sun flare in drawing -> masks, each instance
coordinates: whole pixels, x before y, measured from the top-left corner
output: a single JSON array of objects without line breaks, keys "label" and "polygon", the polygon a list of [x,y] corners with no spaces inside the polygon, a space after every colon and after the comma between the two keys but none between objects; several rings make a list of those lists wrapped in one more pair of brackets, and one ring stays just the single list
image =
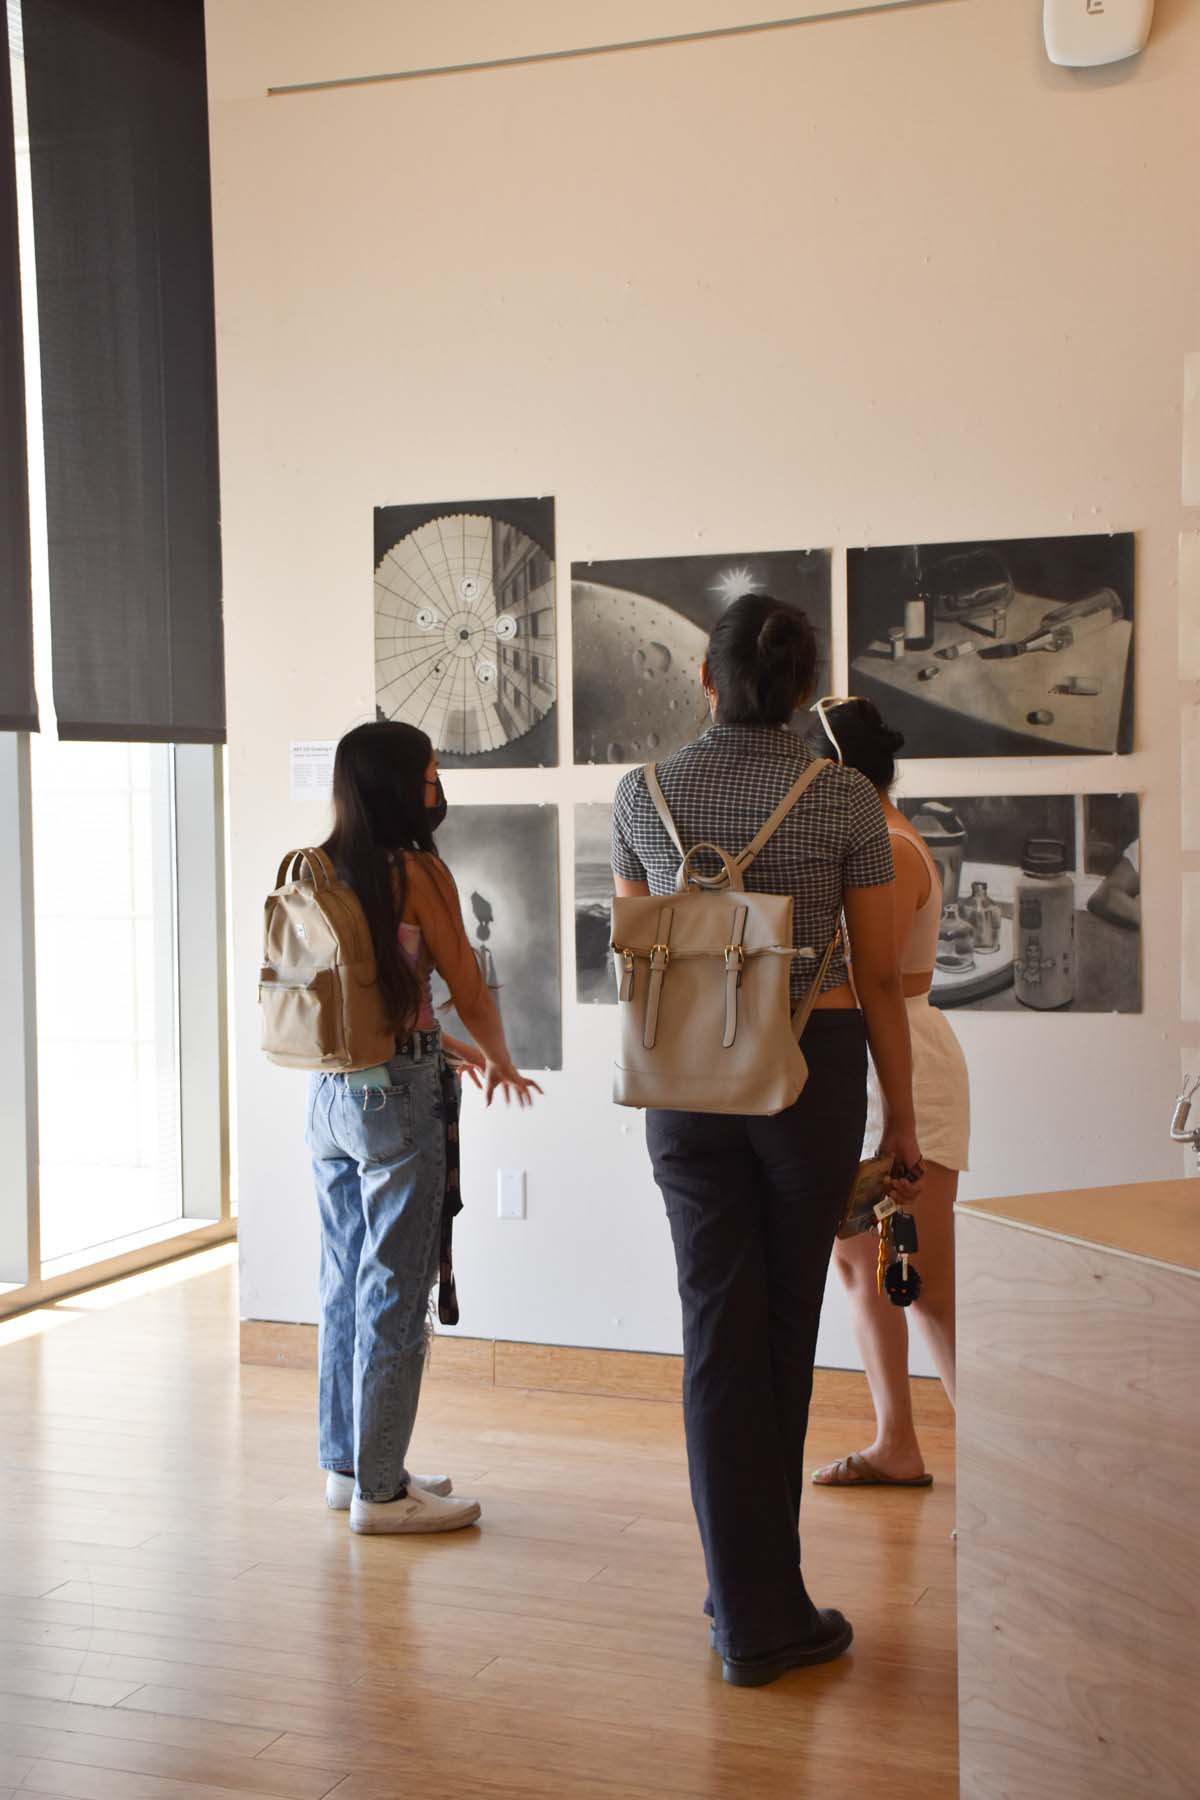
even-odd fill
[{"label": "sun flare in drawing", "polygon": [[717,595],[723,607],[727,607],[743,596],[763,591],[763,584],[747,566],[725,568],[711,583],[709,591]]}]

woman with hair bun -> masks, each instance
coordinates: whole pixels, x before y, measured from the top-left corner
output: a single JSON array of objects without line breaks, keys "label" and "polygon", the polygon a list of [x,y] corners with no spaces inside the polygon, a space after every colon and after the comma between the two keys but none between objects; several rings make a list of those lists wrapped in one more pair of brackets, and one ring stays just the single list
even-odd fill
[{"label": "woman with hair bun", "polygon": [[[794,940],[793,1006],[814,982],[814,962],[834,939],[837,944],[802,1040],[810,1077],[795,1105],[771,1117],[648,1109],[647,1144],[672,1231],[683,1314],[685,1424],[693,1498],[709,1575],[713,1646],[722,1654],[724,1678],[737,1685],[764,1685],[790,1669],[831,1660],[848,1648],[853,1631],[841,1612],[814,1606],[802,1577],[798,1517],[804,1478],[804,1444],[822,1297],[836,1225],[857,1169],[865,1121],[867,1041],[872,1047],[887,1112],[882,1141],[908,1174],[897,1183],[902,1202],[920,1192],[920,1151],[914,1126],[906,1015],[894,950],[891,847],[878,795],[866,777],[828,761],[745,872],[747,889],[793,897]],[[805,615],[762,594],[739,598],[719,619],[700,673],[714,723],[697,740],[657,764],[657,776],[683,844],[744,848],[815,759],[788,723],[811,695],[817,663],[815,635]],[[614,804],[613,863],[618,894],[672,894],[680,858],[638,769],[621,779]],[[850,986],[838,925],[845,913],[858,991]]]},{"label": "woman with hair bun", "polygon": [[[921,1294],[912,1307],[952,1405],[955,1399],[955,1314],[953,1212],[959,1173],[968,1167],[969,1095],[967,1066],[959,1042],[943,1012],[929,1004],[941,912],[941,875],[921,836],[889,798],[903,735],[889,728],[871,701],[855,698],[821,709],[826,733],[844,765],[865,775],[875,787],[883,807],[896,870],[895,905],[896,944],[911,1041],[916,1122],[925,1162],[926,1182],[919,1213]],[[930,1486],[933,1478],[926,1470],[913,1419],[908,1372],[908,1328],[905,1312],[877,1292],[877,1236],[869,1232],[835,1242],[834,1260],[849,1295],[852,1318],[876,1413],[876,1434],[870,1446],[814,1471],[813,1482],[822,1487]],[[871,1073],[865,1155],[873,1154],[881,1123],[878,1082]]]}]

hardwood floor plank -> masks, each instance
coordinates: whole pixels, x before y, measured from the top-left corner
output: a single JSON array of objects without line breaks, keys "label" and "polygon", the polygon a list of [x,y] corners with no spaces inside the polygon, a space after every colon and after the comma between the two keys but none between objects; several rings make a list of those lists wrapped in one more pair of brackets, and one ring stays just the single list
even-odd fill
[{"label": "hardwood floor plank", "polygon": [[[146,1775],[126,1770],[39,1760],[24,1780],[20,1793],[53,1796],[55,1800],[228,1800],[232,1790],[205,1782]],[[246,1788],[239,1790],[246,1800],[277,1800],[268,1790]]]},{"label": "hardwood floor plank", "polygon": [[[417,1768],[405,1767],[404,1780],[414,1779],[423,1800],[461,1800],[464,1794],[478,1795],[484,1800],[558,1800],[563,1793],[562,1777],[530,1769],[513,1772],[507,1779],[489,1768],[461,1770],[452,1756],[438,1762],[422,1758]],[[576,1775],[572,1780],[570,1790],[572,1800],[656,1800],[661,1790],[655,1785],[631,1785],[623,1776],[612,1780]],[[332,1800],[401,1800],[396,1773],[352,1773],[336,1791]],[[697,1795],[680,1793],[679,1800],[700,1800]]]},{"label": "hardwood floor plank", "polygon": [[10,1666],[0,1668],[0,1693],[14,1697],[67,1702],[96,1707],[113,1707],[130,1695],[142,1683],[118,1678],[54,1672]]},{"label": "hardwood floor plank", "polygon": [[280,1732],[235,1724],[227,1727],[214,1720],[197,1721],[184,1715],[156,1715],[142,1707],[135,1712],[0,1694],[0,1726],[7,1724],[136,1738],[141,1741],[172,1744],[184,1748],[206,1748],[253,1757],[266,1749]]},{"label": "hardwood floor plank", "polygon": [[238,1793],[270,1793],[278,1800],[321,1800],[345,1778],[348,1770],[269,1761],[247,1755],[222,1754],[210,1749],[190,1749],[127,1738],[111,1738],[75,1731],[23,1731],[0,1726],[0,1780],[5,1777],[5,1752],[32,1767],[36,1761],[60,1764],[75,1764],[180,1781],[200,1781]]}]

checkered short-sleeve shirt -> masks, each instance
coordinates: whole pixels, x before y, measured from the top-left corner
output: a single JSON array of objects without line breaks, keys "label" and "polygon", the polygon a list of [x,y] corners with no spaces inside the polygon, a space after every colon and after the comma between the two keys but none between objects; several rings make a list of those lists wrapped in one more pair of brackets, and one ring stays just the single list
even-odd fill
[{"label": "checkered short-sleeve shirt", "polygon": [[[822,954],[838,924],[845,888],[885,884],[895,877],[890,841],[878,794],[860,772],[831,764],[814,781],[744,875],[748,891],[794,895],[794,944]],[[813,759],[804,742],[786,728],[715,725],[694,742],[656,765],[663,792],[685,848],[707,840],[734,854],[743,849]],[[625,774],[618,787],[613,810],[612,861],[616,876],[648,883],[651,893],[665,896],[674,890],[680,857],[654,807],[641,769]],[[811,982],[814,964],[799,958],[793,967],[792,994],[797,1001]],[[843,984],[848,975],[840,946],[831,961],[822,992]],[[718,862],[697,857],[700,874],[719,873]]]}]

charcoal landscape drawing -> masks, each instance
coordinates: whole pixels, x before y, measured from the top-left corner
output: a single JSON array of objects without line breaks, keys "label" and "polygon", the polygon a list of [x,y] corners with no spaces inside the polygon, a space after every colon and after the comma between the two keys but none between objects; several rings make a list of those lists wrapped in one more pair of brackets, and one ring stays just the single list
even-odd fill
[{"label": "charcoal landscape drawing", "polygon": [[610,950],[611,924],[610,912],[613,889],[611,861],[611,836],[613,808],[611,803],[580,803],[575,806],[575,934],[577,999],[581,1003],[616,1004],[617,994]]}]

